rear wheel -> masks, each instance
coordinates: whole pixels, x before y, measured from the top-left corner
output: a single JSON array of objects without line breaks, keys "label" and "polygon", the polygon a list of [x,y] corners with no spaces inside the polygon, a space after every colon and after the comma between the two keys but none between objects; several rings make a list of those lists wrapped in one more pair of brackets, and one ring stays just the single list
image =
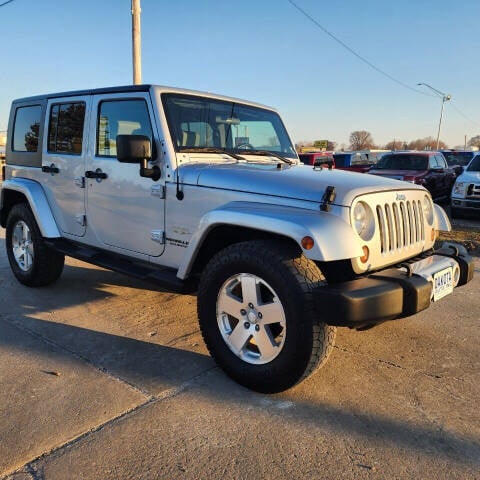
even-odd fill
[{"label": "rear wheel", "polygon": [[55,282],[63,271],[64,263],[64,256],[52,250],[45,244],[31,210],[26,203],[14,205],[8,216],[6,228],[6,247],[8,259],[12,270],[18,281],[27,286],[44,286]]},{"label": "rear wheel", "polygon": [[293,245],[265,240],[243,242],[227,247],[212,258],[202,276],[198,296],[198,312],[201,331],[211,355],[227,374],[244,386],[265,393],[275,393],[289,388],[302,380],[325,363],[333,347],[336,329],[316,320],[314,312],[313,288],[323,284],[324,279],[315,263],[305,258]]}]

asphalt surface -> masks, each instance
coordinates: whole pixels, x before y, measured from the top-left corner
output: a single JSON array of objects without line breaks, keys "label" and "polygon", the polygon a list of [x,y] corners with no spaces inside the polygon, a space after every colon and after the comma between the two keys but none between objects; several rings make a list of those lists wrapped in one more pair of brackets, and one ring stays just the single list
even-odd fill
[{"label": "asphalt surface", "polygon": [[0,230],[0,477],[17,480],[62,479],[341,479],[480,479],[480,330],[480,260],[476,258],[476,276],[472,282],[413,318],[386,323],[366,332],[339,329],[335,349],[326,366],[309,380],[284,393],[271,396],[250,392],[228,379],[209,357],[197,327],[195,297],[176,295],[114,273],[69,259],[60,282],[47,288],[31,289],[17,283],[10,271],[5,253],[4,230]]}]

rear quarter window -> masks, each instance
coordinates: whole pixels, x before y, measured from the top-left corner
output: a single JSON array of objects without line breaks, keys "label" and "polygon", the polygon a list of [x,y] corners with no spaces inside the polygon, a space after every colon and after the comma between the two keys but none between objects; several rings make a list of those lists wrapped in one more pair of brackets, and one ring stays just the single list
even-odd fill
[{"label": "rear quarter window", "polygon": [[13,141],[12,150],[18,152],[37,152],[39,144],[39,135],[42,113],[41,105],[33,105],[31,106],[19,107],[16,111],[13,130]]}]

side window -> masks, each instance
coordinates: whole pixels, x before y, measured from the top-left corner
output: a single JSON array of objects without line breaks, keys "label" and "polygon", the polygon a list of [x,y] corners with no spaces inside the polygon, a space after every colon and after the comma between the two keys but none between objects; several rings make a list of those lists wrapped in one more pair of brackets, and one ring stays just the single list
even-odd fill
[{"label": "side window", "polygon": [[436,156],[437,160],[438,168],[442,168],[444,169],[448,168],[448,164],[447,166],[446,162],[442,156],[438,155]]},{"label": "side window", "polygon": [[82,149],[83,131],[85,112],[85,102],[78,102],[76,103],[68,103],[52,105],[49,118],[48,141],[48,152],[58,152],[74,154],[82,154]]},{"label": "side window", "polygon": [[116,137],[121,134],[132,135],[147,135],[152,142],[152,131],[147,104],[144,100],[138,99],[126,100],[104,101],[100,102],[97,129],[97,147],[96,154],[99,156],[115,157],[117,153],[116,142]]},{"label": "side window", "polygon": [[437,161],[435,156],[429,156],[429,163],[428,168],[430,169],[434,169],[438,168]]},{"label": "side window", "polygon": [[19,152],[37,152],[41,117],[41,105],[33,105],[35,106],[20,107],[16,110],[13,133],[13,143],[12,150]]}]

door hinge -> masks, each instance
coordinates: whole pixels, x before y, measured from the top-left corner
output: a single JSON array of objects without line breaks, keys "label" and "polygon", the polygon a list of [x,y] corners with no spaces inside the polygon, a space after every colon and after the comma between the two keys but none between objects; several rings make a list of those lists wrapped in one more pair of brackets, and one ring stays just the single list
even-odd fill
[{"label": "door hinge", "polygon": [[154,185],[152,186],[151,187],[151,195],[157,197],[161,199],[165,199],[166,194],[165,187],[164,185]]},{"label": "door hinge", "polygon": [[82,226],[86,226],[86,215],[82,214],[77,214],[75,217],[75,221]]},{"label": "door hinge", "polygon": [[80,188],[85,188],[85,177],[76,177],[74,180],[74,184]]},{"label": "door hinge", "polygon": [[163,244],[165,244],[165,232],[162,230],[152,230],[151,233],[151,240],[158,243]]}]

